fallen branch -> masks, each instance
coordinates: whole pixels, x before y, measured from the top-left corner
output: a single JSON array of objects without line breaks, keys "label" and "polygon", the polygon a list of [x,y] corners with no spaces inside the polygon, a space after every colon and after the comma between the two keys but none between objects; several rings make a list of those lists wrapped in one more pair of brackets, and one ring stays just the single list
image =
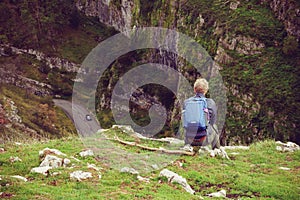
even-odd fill
[{"label": "fallen branch", "polygon": [[120,139],[116,136],[115,135],[114,139],[110,138],[107,138],[111,140],[116,141],[122,144],[136,147],[146,150],[153,151],[158,151],[163,153],[172,154],[181,154],[185,155],[194,156],[195,154],[195,152],[190,152],[179,150],[168,150],[161,147],[159,148],[150,147],[141,145],[136,143],[137,142],[132,142],[124,141]]}]

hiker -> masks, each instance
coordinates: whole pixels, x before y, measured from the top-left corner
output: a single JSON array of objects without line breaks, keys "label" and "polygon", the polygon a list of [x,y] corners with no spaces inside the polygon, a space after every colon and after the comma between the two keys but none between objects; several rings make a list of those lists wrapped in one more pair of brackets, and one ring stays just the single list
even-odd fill
[{"label": "hiker", "polygon": [[[189,150],[191,146],[204,146],[211,145],[212,149],[216,148],[220,148],[220,142],[216,124],[217,108],[216,104],[213,99],[205,98],[205,94],[208,92],[209,86],[207,80],[203,78],[200,78],[195,81],[194,88],[195,96],[185,100],[184,107],[184,114],[184,123],[185,129],[184,133],[185,139],[185,145],[184,149],[188,148]],[[189,122],[190,118],[195,119],[195,115],[203,115],[205,119],[205,122],[200,122],[204,119],[199,119],[200,123],[197,123],[197,126],[191,127]],[[186,109],[188,103],[193,104],[191,110]],[[203,123],[206,123],[202,126],[198,124],[203,124]]]}]

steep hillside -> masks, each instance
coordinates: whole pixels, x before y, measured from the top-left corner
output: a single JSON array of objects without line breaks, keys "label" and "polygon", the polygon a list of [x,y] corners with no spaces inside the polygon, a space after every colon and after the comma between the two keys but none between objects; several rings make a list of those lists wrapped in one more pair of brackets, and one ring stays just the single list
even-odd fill
[{"label": "steep hillside", "polygon": [[[223,142],[238,141],[247,143],[265,138],[275,138],[283,140],[288,139],[299,142],[299,130],[298,125],[299,113],[299,66],[300,62],[299,55],[299,3],[295,1],[262,1],[258,0],[246,1],[222,1],[218,0],[196,1],[175,1],[169,0],[152,2],[127,0],[106,2],[107,1],[79,1],[77,7],[87,15],[97,16],[101,22],[112,26],[121,31],[129,27],[140,27],[155,26],[175,29],[190,36],[201,44],[221,67],[221,72],[227,88],[228,106],[225,129],[223,129]],[[192,83],[196,77],[193,70],[186,69],[186,64],[176,56],[172,63],[168,60],[175,57],[167,54],[160,54],[156,52],[155,56],[149,52],[146,56],[140,56],[142,61],[131,55],[127,55],[131,60],[120,58],[113,66],[105,81],[106,86],[113,88],[117,81],[113,78],[123,74],[131,67],[144,62],[156,62],[168,65],[187,72]],[[177,108],[168,102],[169,108],[169,122],[164,129],[174,133],[178,128],[178,116],[171,113],[178,113]],[[107,109],[110,102],[111,89],[106,90],[106,87],[101,87],[102,99],[98,106],[105,114],[110,113]],[[175,99],[171,94],[166,94],[164,99]],[[166,59],[158,59],[161,55]],[[143,118],[143,112],[138,118]],[[109,120],[104,121],[113,121],[112,116]]]}]

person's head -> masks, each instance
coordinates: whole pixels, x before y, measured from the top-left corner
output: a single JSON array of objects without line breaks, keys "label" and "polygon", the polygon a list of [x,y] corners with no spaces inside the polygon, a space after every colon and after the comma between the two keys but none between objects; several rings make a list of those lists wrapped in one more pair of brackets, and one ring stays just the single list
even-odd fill
[{"label": "person's head", "polygon": [[209,88],[207,80],[203,78],[199,78],[195,81],[194,86],[194,91],[195,93],[199,93],[206,94]]}]

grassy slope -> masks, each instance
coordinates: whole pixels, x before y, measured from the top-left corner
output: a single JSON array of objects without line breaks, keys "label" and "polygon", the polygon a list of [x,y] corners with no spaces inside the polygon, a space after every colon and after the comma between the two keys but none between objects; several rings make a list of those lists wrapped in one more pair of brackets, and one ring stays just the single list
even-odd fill
[{"label": "grassy slope", "polygon": [[[166,179],[158,177],[160,170],[141,175],[150,178],[150,183],[139,182],[134,175],[122,173],[105,165],[91,157],[83,159],[79,158],[82,162],[78,163],[71,159],[76,165],[73,169],[69,168],[60,168],[52,170],[51,172],[59,171],[63,173],[56,176],[43,177],[45,176],[29,173],[30,169],[39,165],[38,151],[46,147],[58,149],[70,156],[78,157],[78,153],[85,147],[80,139],[76,138],[65,138],[67,139],[54,140],[43,143],[30,143],[19,146],[12,144],[5,144],[6,152],[1,153],[0,164],[0,172],[2,179],[0,182],[0,192],[7,195],[13,194],[12,199],[81,199],[84,197],[86,199],[198,199],[198,195],[204,196],[209,193],[224,189],[227,191],[227,197],[236,199],[241,198],[245,199],[249,198],[272,199],[299,199],[299,189],[300,185],[299,172],[299,167],[300,151],[293,153],[280,153],[275,150],[275,143],[272,141],[268,141],[252,144],[249,151],[234,151],[241,153],[238,155],[230,155],[231,160],[225,160],[220,158],[180,156],[174,163],[166,167],[186,178],[188,182],[196,192],[196,196],[191,195],[183,190],[180,185],[168,183]],[[76,170],[87,170],[94,174],[94,178],[79,182],[70,180],[69,173]],[[86,163],[94,163],[101,168],[102,179],[98,179],[96,172],[87,169]],[[19,175],[24,176],[29,179],[29,182],[24,182],[8,177],[11,175]],[[19,156],[24,161],[20,162],[9,163],[10,156]],[[284,171],[277,168],[280,167],[290,167],[291,171]],[[130,151],[138,151],[134,148],[131,148],[125,147]],[[113,130],[112,134],[121,133]],[[179,166],[178,161],[184,164]],[[148,145],[158,145],[153,143]],[[139,141],[143,144],[145,141]]]}]

